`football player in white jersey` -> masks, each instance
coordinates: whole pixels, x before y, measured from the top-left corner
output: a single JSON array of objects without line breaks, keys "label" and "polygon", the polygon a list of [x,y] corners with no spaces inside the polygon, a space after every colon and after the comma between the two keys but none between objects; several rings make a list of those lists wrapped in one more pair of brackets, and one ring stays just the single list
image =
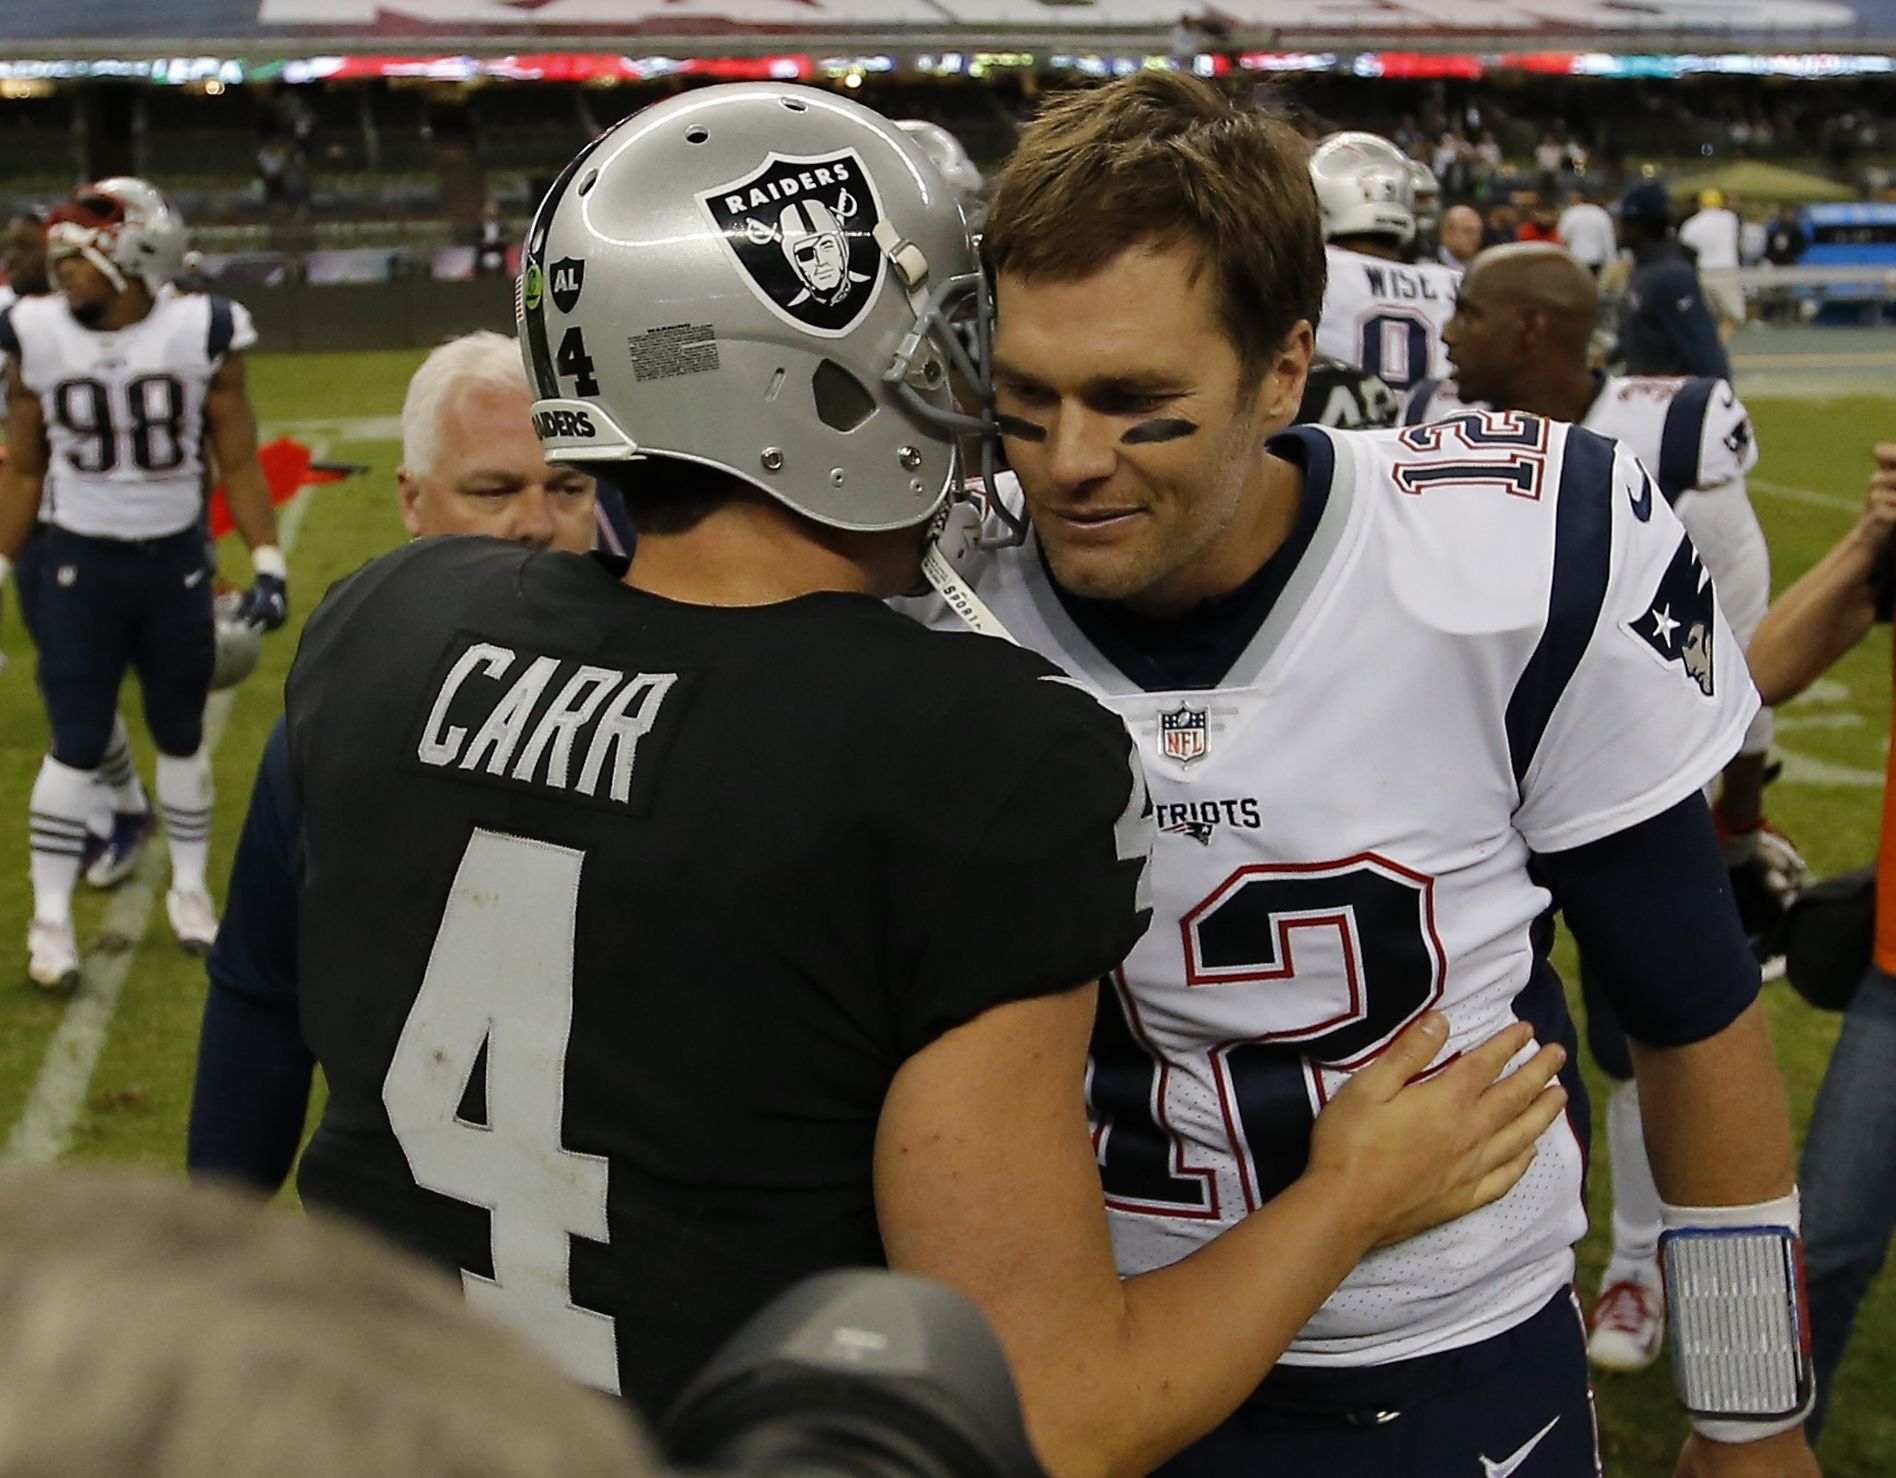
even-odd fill
[{"label": "football player in white jersey", "polygon": [[[87,824],[84,877],[95,887],[107,888],[122,882],[135,867],[151,827],[150,807],[129,747],[129,735],[121,717],[115,711],[110,741],[97,773],[102,782]],[[2,239],[8,283],[0,289],[0,313],[22,297],[41,297],[53,291],[46,258],[45,211],[31,210],[12,217],[6,224]],[[38,638],[39,557],[44,547],[44,523],[37,520],[16,558],[13,582],[20,599],[23,624],[37,645]],[[0,384],[0,415],[4,415],[5,391]]]},{"label": "football player in white jersey", "polygon": [[242,353],[256,338],[245,310],[223,298],[176,294],[169,286],[185,248],[184,224],[163,194],[145,181],[117,177],[84,187],[51,214],[46,243],[60,293],[18,303],[0,317],[0,348],[7,358],[9,457],[0,482],[0,579],[6,578],[39,516],[46,526],[37,576],[41,636],[39,678],[54,736],[30,801],[35,908],[28,939],[29,977],[48,987],[75,984],[80,966],[69,901],[84,857],[86,824],[111,738],[118,693],[127,666],[139,674],[144,711],[159,753],[155,792],[166,824],[172,872],[166,912],[182,946],[207,951],[216,936],[216,916],[206,876],[212,793],[202,718],[214,660],[210,546],[202,527],[205,444],[217,454],[238,529],[251,549],[255,578],[242,610],[255,625],[275,628],[287,617],[287,572],[257,451],[255,418],[245,387]]},{"label": "football player in white jersey", "polygon": [[[1815,1473],[1800,1421],[1810,1395],[1792,1266],[1798,1220],[1788,1119],[1758,1000],[1758,973],[1730,899],[1703,787],[1737,749],[1758,707],[1742,659],[1687,536],[1632,457],[1598,435],[1522,414],[1472,412],[1427,427],[1351,433],[1287,425],[1300,398],[1325,277],[1317,203],[1294,131],[1181,74],[1145,74],[1056,101],[1025,132],[994,189],[985,245],[996,276],[995,411],[1030,537],[970,547],[949,604],[1051,658],[1125,719],[1144,751],[1159,828],[1152,926],[1102,992],[1088,1092],[1121,1272],[1170,1266],[1269,1197],[1302,1167],[1316,1110],[1422,1009],[1446,1012],[1457,1050],[1518,1018],[1571,1035],[1560,984],[1536,947],[1533,924],[1553,901],[1601,968],[1634,1044],[1669,1230],[1668,1293],[1694,1320],[1758,1319],[1772,1377],[1709,1393],[1728,1352],[1716,1331],[1680,1359],[1679,1384],[1694,1418],[1679,1471],[1699,1475]],[[1169,1474],[1506,1474],[1576,1478],[1599,1471],[1571,1246],[1582,1231],[1582,1122],[1550,1129],[1528,1176],[1498,1204],[1363,1260],[1235,1417],[1162,1470]],[[1703,1258],[1718,1245],[1760,1270],[1742,1309],[1709,1292]]]},{"label": "football player in white jersey", "polygon": [[1391,142],[1369,133],[1347,132],[1330,135],[1311,153],[1309,166],[1321,212],[1328,275],[1316,337],[1318,352],[1368,370],[1398,390],[1447,370],[1441,333],[1453,311],[1458,273],[1435,261],[1408,262],[1406,249],[1417,233],[1416,168]]},{"label": "football player in white jersey", "polygon": [[[1588,347],[1597,317],[1597,286],[1587,269],[1559,245],[1520,243],[1492,248],[1472,263],[1446,336],[1456,381],[1426,381],[1410,389],[1402,423],[1415,426],[1477,405],[1575,423],[1622,442],[1652,475],[1652,485],[1680,518],[1716,585],[1719,603],[1740,646],[1750,643],[1769,598],[1769,553],[1744,482],[1758,455],[1747,412],[1727,380],[1708,378],[1605,376],[1588,367]],[[1591,1314],[1590,1355],[1603,1369],[1643,1369],[1660,1355],[1665,1312],[1658,1260],[1662,1205],[1648,1164],[1632,1066],[1609,1003],[1593,986],[1588,970],[1589,1035],[1599,1064],[1618,1083],[1607,1112],[1613,1192],[1614,1251]],[[1771,733],[1771,711],[1762,708],[1721,779],[1715,812],[1740,891],[1758,875],[1779,879],[1803,866],[1782,837],[1765,829],[1762,812],[1763,774]]]}]

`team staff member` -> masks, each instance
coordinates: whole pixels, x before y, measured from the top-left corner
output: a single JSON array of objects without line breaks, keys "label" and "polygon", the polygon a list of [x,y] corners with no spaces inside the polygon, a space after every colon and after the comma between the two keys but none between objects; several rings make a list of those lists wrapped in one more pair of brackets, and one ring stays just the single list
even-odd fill
[{"label": "team staff member", "polygon": [[[1885,795],[1877,869],[1878,890],[1872,967],[1851,1001],[1815,1104],[1801,1169],[1806,1212],[1806,1250],[1818,1395],[1812,1426],[1820,1425],[1864,1295],[1884,1265],[1896,1226],[1896,764],[1894,757]],[[1896,442],[1879,443],[1861,517],[1852,531],[1774,602],[1747,650],[1756,682],[1767,701],[1780,704],[1799,694],[1869,633],[1889,578],[1888,552],[1896,526]]]},{"label": "team staff member", "polygon": [[1634,265],[1620,306],[1619,351],[1628,374],[1703,376],[1729,380],[1731,373],[1729,360],[1694,264],[1671,230],[1671,202],[1662,183],[1647,180],[1629,188],[1620,201],[1619,243],[1633,254]]},{"label": "team staff member", "polygon": [[1433,1016],[1322,1119],[1309,1172],[1217,1246],[1159,1278],[1121,1281],[1114,1269],[1082,1098],[1095,988],[1143,929],[1151,821],[1142,772],[1123,727],[1043,660],[1001,642],[926,632],[883,604],[919,579],[925,531],[961,480],[951,382],[984,383],[975,266],[960,210],[907,135],[859,107],[819,90],[760,84],[693,91],[631,117],[587,148],[549,192],[530,235],[519,309],[548,454],[610,473],[638,461],[627,490],[640,540],[629,568],[469,539],[420,540],[338,584],[308,625],[287,692],[291,771],[306,808],[300,987],[303,1024],[332,1092],[298,1176],[304,1200],[353,1215],[459,1269],[471,1301],[522,1328],[578,1378],[659,1410],[741,1319],[810,1271],[879,1261],[955,1284],[979,1301],[1006,1346],[1041,1455],[1057,1473],[1141,1472],[1220,1418],[1364,1247],[1479,1202],[1520,1171],[1524,1138],[1553,1117],[1543,1052],[1524,1083],[1491,1081],[1529,1034],[1504,1028],[1430,1081],[1401,1087],[1442,1045]]},{"label": "team staff member", "polygon": [[[301,816],[289,775],[284,726],[279,722],[266,744],[234,863],[223,925],[208,962],[209,979],[189,1131],[187,1163],[192,1173],[231,1178],[273,1194],[289,1176],[306,1118],[314,1062],[297,1021],[297,893],[301,871]],[[599,531],[593,480],[578,471],[546,464],[531,422],[531,394],[515,340],[483,330],[435,348],[411,378],[402,412],[403,463],[396,473],[401,517],[410,535],[479,534],[535,549],[591,550]]]},{"label": "team staff member", "polygon": [[[1475,1036],[1519,1016],[1546,1034],[1571,1031],[1559,982],[1536,952],[1532,925],[1552,899],[1601,973],[1632,1037],[1656,1171],[1687,1270],[1713,1245],[1778,1262],[1755,1307],[1707,1314],[1775,1320],[1776,1380],[1723,1407],[1700,1396],[1682,1473],[1810,1475],[1783,1245],[1797,1221],[1789,1124],[1757,997],[1759,972],[1737,919],[1702,787],[1738,749],[1758,702],[1685,533],[1631,456],[1595,434],[1524,414],[1475,411],[1405,431],[1285,430],[1308,359],[1325,276],[1317,205],[1294,130],[1184,75],[1146,74],[1055,101],[1029,126],[997,180],[983,244],[996,273],[995,405],[1034,539],[972,559],[968,579],[994,619],[1124,717],[1145,757],[1161,832],[1152,875],[1155,918],[1106,995],[1089,1088],[1121,1272],[1171,1269],[1296,1173],[1314,1109],[1427,1005]],[[1176,1474],[1518,1473],[1593,1478],[1598,1469],[1571,1245],[1582,1232],[1580,1135],[1564,1122],[1548,1133],[1534,1171],[1502,1202],[1365,1260],[1325,1304],[1237,1416],[1169,1467]],[[1695,1349],[1679,1373],[1699,1393],[1713,1351]],[[1668,1289],[1700,1311],[1704,1285],[1688,1273]],[[1727,1226],[1780,1228],[1734,1241]]]}]

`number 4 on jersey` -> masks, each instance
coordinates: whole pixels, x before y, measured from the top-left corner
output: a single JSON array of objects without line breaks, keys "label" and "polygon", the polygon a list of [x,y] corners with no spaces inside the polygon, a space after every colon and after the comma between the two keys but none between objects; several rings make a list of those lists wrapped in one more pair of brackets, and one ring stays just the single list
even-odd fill
[{"label": "number 4 on jersey", "polygon": [[[565,1063],[572,1022],[574,922],[583,857],[577,850],[476,828],[459,864],[421,986],[396,1048],[382,1092],[390,1123],[418,1186],[489,1210],[494,1277],[462,1272],[468,1303],[521,1332],[581,1383],[617,1394],[619,1386],[614,1319],[573,1304],[569,1274],[570,1236],[607,1242],[607,1160],[565,1149],[561,1142]],[[459,1112],[484,1051],[486,1124],[469,1121]]]}]

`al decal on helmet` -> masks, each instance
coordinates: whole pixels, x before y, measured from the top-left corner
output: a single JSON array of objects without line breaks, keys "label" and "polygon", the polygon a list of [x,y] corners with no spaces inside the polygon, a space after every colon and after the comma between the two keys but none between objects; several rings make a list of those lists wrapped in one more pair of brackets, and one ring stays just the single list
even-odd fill
[{"label": "al decal on helmet", "polygon": [[805,331],[841,337],[854,327],[874,298],[886,260],[874,234],[884,215],[875,186],[855,149],[800,158],[771,153],[754,172],[698,195],[698,200],[759,297],[777,314]]}]

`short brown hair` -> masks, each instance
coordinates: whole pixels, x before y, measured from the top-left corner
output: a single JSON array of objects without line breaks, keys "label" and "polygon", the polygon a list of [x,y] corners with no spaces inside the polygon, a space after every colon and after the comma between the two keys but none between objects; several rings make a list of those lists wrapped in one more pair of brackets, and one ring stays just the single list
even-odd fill
[{"label": "short brown hair", "polygon": [[138,1175],[0,1171],[0,1478],[332,1478],[350,1473],[442,1478],[648,1478],[658,1467],[624,1406],[571,1383],[540,1356],[469,1311],[460,1289],[432,1269],[346,1224],[267,1209],[250,1197]]},{"label": "short brown hair", "polygon": [[1279,110],[1235,104],[1205,81],[1183,73],[1143,72],[1099,87],[1071,92],[1051,104],[1029,125],[999,175],[986,223],[985,250],[995,276],[1073,278],[1095,272],[1130,247],[1144,243],[1189,245],[1218,275],[1227,330],[1246,367],[1261,368],[1299,320],[1318,323],[1325,286],[1325,256],[1306,143]]}]

